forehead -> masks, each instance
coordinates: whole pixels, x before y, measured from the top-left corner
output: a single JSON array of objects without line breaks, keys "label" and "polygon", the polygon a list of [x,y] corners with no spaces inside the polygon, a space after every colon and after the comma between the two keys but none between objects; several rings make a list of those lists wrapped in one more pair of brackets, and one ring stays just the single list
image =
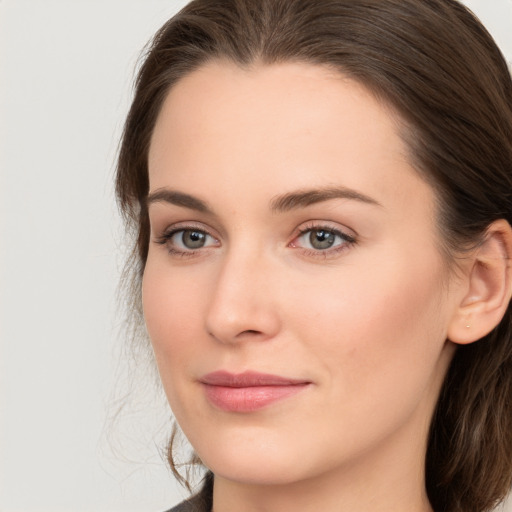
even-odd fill
[{"label": "forehead", "polygon": [[[311,64],[290,62],[271,65],[256,65],[248,69],[243,69],[233,63],[225,61],[213,61],[185,76],[172,87],[163,105],[154,130],[152,148],[160,140],[168,145],[171,137],[188,137],[187,144],[193,144],[193,137],[201,136],[203,144],[212,138],[219,147],[218,133],[231,131],[229,143],[233,146],[243,140],[254,148],[263,143],[267,150],[277,145],[283,146],[285,136],[322,135],[326,132],[345,127],[356,137],[370,138],[402,153],[406,149],[397,135],[398,117],[390,107],[379,101],[363,86],[345,76],[326,67]],[[161,140],[160,133],[164,133],[165,141]],[[239,134],[238,140],[234,132]]]},{"label": "forehead", "polygon": [[399,134],[401,120],[390,107],[380,101],[362,85],[337,72],[321,66],[302,63],[283,63],[272,65],[259,65],[246,70],[224,60],[209,63],[181,79],[170,91],[163,105],[154,130],[149,155],[150,189],[171,186],[183,189],[193,186],[208,192],[223,184],[239,188],[239,192],[254,196],[270,183],[275,194],[294,188],[328,185],[340,185],[360,190],[368,194],[411,197],[412,188],[419,187],[428,195],[425,184],[413,170],[408,158],[408,149]]}]

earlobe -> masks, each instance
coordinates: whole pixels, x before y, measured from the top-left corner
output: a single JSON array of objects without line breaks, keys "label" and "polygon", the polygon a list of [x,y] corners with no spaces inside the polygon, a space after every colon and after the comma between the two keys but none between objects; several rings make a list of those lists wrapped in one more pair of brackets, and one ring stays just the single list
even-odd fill
[{"label": "earlobe", "polygon": [[512,228],[506,220],[501,219],[492,223],[487,230],[482,244],[478,246],[471,255],[467,274],[464,279],[467,284],[466,291],[451,320],[448,331],[448,339],[457,344],[469,344],[482,338],[494,329],[500,322],[507,308],[512,295],[512,269],[511,265],[512,247]]}]

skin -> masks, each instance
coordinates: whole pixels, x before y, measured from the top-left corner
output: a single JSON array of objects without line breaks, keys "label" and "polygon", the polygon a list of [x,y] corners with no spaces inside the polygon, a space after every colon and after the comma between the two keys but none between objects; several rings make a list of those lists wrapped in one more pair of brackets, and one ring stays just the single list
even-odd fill
[{"label": "skin", "polygon": [[[215,473],[214,512],[249,511],[431,511],[424,488],[425,445],[432,413],[455,345],[447,340],[463,297],[469,292],[467,282],[449,271],[441,253],[433,190],[412,167],[400,135],[397,116],[359,84],[316,65],[291,63],[242,69],[225,62],[213,62],[186,76],[170,91],[155,126],[149,154],[150,195],[171,189],[195,197],[208,206],[208,212],[158,199],[150,203],[151,238],[143,282],[144,314],[163,385],[176,419],[205,465]],[[217,369],[236,373],[253,370],[312,382],[304,391],[253,413],[224,412],[209,402],[198,379]],[[375,201],[336,197],[284,211],[274,211],[276,197],[308,189],[347,188]],[[330,250],[320,250],[311,246],[309,235],[316,227],[346,233],[349,241],[337,235]],[[181,232],[165,238],[171,230],[190,229],[205,233],[205,246],[190,250],[182,243]]]}]

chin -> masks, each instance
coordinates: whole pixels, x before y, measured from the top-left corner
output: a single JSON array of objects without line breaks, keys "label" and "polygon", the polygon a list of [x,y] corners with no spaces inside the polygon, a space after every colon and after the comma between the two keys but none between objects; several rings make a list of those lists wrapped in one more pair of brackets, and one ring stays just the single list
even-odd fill
[{"label": "chin", "polygon": [[247,484],[262,485],[281,485],[288,484],[301,479],[301,475],[297,474],[299,470],[304,470],[304,460],[298,460],[297,450],[287,450],[285,444],[278,444],[255,439],[240,443],[231,441],[225,444],[221,443],[217,439],[213,447],[213,443],[208,446],[202,447],[196,445],[196,451],[206,467],[212,471],[216,476],[229,480]]},{"label": "chin", "polygon": [[211,446],[205,448],[204,453],[198,453],[204,464],[217,476],[223,479],[242,484],[260,486],[286,486],[316,478],[328,470],[334,462],[328,454],[324,453],[319,457],[314,457],[307,443],[287,443],[283,440],[280,445],[276,442],[268,443],[254,441],[241,444],[232,443],[229,447],[223,446],[219,443],[214,450]]}]

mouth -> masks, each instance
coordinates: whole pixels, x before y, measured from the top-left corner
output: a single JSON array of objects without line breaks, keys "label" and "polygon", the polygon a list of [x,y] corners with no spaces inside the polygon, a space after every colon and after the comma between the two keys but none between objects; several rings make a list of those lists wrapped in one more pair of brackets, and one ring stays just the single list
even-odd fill
[{"label": "mouth", "polygon": [[231,373],[226,371],[215,371],[204,376],[199,380],[203,386],[207,398],[211,404],[224,411],[231,412],[253,412],[295,395],[311,385],[310,381],[295,379],[269,374],[250,371],[238,374]]}]

